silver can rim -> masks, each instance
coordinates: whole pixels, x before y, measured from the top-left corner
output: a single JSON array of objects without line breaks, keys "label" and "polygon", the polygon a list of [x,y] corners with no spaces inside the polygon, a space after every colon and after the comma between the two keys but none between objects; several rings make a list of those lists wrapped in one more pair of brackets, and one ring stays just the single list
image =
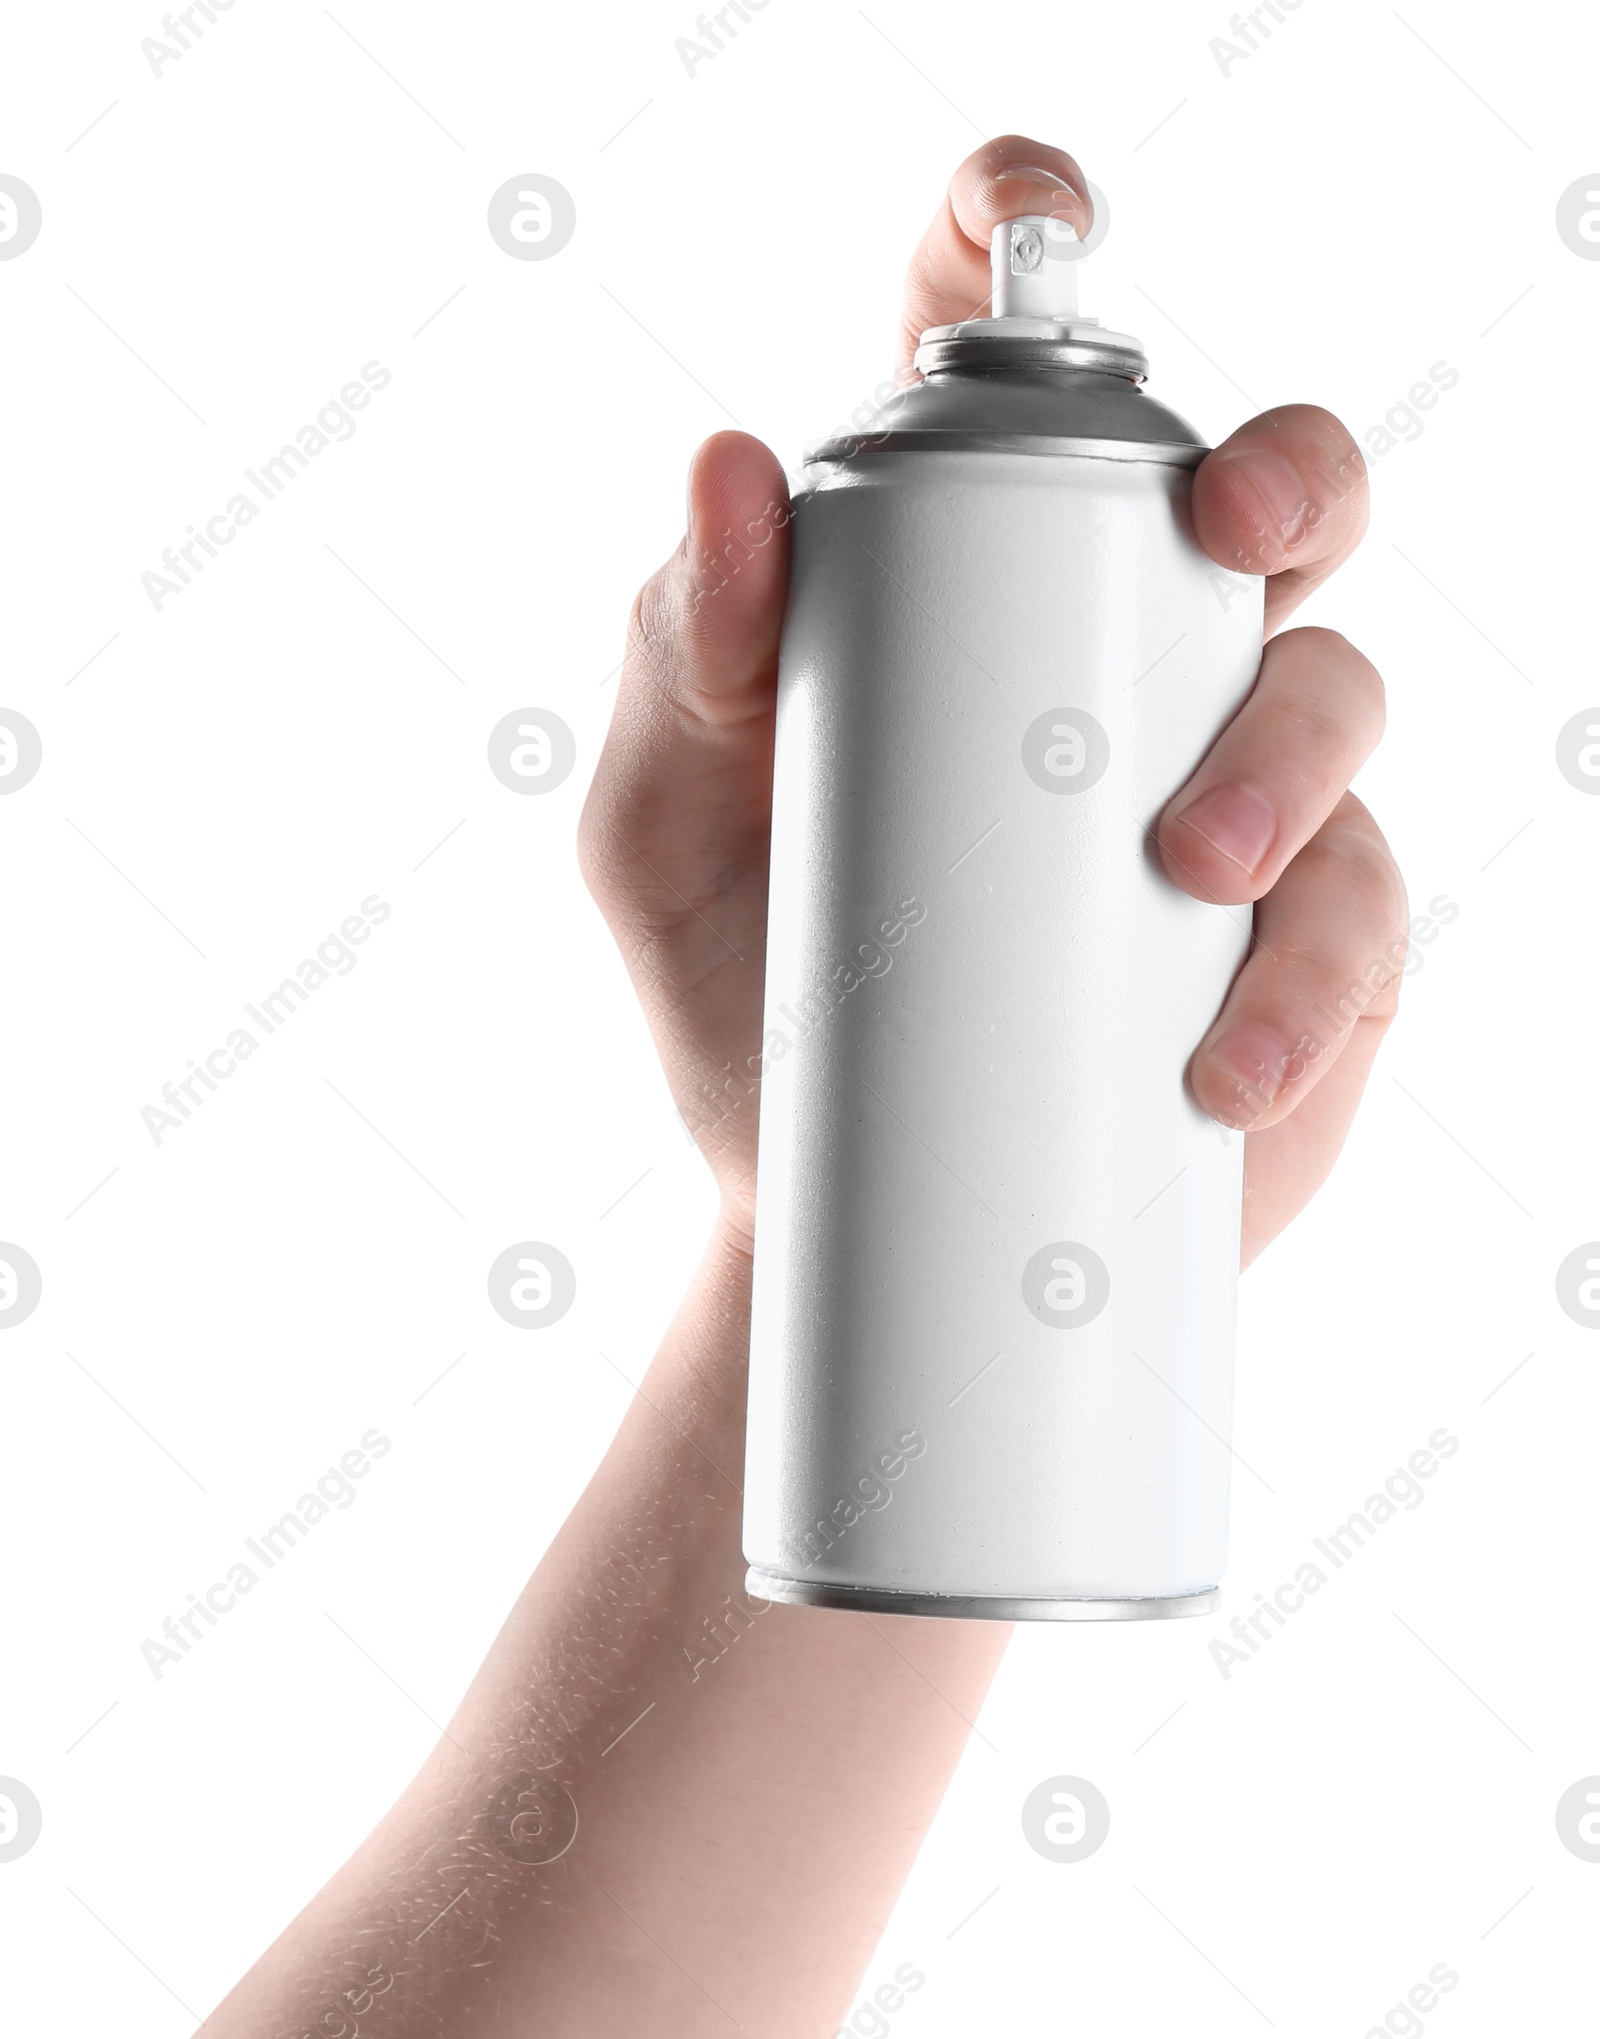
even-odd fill
[{"label": "silver can rim", "polygon": [[1124,1621],[1180,1618],[1214,1613],[1220,1604],[1220,1589],[1215,1585],[1182,1595],[1118,1598],[948,1595],[799,1580],[750,1565],[744,1586],[748,1595],[780,1604],[927,1617],[1005,1621]]},{"label": "silver can rim", "polygon": [[1194,468],[1204,460],[1210,448],[1186,443],[944,429],[934,429],[839,434],[810,443],[801,456],[805,467],[850,463],[863,456],[913,452],[986,452]]}]

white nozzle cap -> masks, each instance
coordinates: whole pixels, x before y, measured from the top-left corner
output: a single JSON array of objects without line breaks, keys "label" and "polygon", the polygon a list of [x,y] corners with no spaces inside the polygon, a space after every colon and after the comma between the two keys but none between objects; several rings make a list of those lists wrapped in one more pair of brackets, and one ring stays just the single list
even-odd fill
[{"label": "white nozzle cap", "polygon": [[996,225],[991,234],[992,317],[1074,321],[1079,317],[1077,279],[1080,243],[1073,222],[1060,216],[1029,215]]}]

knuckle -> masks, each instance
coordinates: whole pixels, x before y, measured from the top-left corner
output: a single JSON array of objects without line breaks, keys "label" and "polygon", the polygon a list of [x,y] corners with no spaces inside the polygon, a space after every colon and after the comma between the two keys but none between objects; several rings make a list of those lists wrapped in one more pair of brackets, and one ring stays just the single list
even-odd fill
[{"label": "knuckle", "polygon": [[1385,682],[1376,667],[1364,654],[1352,646],[1350,650],[1349,681],[1366,716],[1375,742],[1387,725],[1387,696]]},{"label": "knuckle", "polygon": [[1386,722],[1386,691],[1383,679],[1371,661],[1341,633],[1325,626],[1305,625],[1282,634],[1273,644],[1284,647],[1294,664],[1290,683],[1299,713],[1316,720],[1320,731],[1348,739],[1353,727],[1368,744],[1377,742]]},{"label": "knuckle", "polygon": [[630,612],[626,644],[626,655],[629,662],[652,662],[659,656],[662,646],[675,638],[681,630],[684,618],[682,579],[678,572],[681,552],[646,579],[636,596]]},{"label": "knuckle", "polygon": [[1366,809],[1353,795],[1347,795],[1309,846],[1328,881],[1338,886],[1341,898],[1354,904],[1364,925],[1390,935],[1404,934],[1408,925],[1409,905],[1404,879],[1383,835]]}]

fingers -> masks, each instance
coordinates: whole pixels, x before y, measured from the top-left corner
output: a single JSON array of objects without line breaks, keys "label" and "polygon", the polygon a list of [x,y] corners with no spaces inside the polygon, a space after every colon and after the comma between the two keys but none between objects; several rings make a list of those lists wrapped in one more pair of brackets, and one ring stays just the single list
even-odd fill
[{"label": "fingers", "polygon": [[1320,628],[1301,628],[1275,638],[1266,646],[1258,679],[1247,701],[1188,783],[1175,795],[1158,824],[1157,841],[1168,877],[1191,896],[1216,902],[1240,903],[1262,899],[1336,808],[1355,772],[1377,744],[1384,725],[1384,688],[1376,670],[1343,636]]},{"label": "fingers", "polygon": [[1070,219],[1082,237],[1087,235],[1093,214],[1083,173],[1072,157],[1053,146],[1008,134],[981,145],[955,171],[942,206],[911,259],[905,284],[898,367],[906,370],[924,329],[987,314],[990,292],[989,240],[994,225],[1027,213],[1053,214]]},{"label": "fingers", "polygon": [[1312,590],[1331,575],[1359,542],[1369,518],[1366,465],[1351,435],[1335,417],[1316,406],[1292,405],[1269,411],[1248,422],[1207,456],[1196,472],[1192,500],[1195,531],[1202,546],[1218,564],[1243,574],[1266,575],[1266,634],[1270,637]]},{"label": "fingers", "polygon": [[1190,1088],[1203,1109],[1226,1125],[1260,1131],[1280,1123],[1314,1092],[1359,1034],[1365,1059],[1397,1008],[1400,975],[1407,950],[1407,904],[1403,882],[1382,834],[1360,800],[1346,793],[1324,826],[1292,861],[1279,882],[1256,908],[1255,944],[1219,1015],[1190,1061]]},{"label": "fingers", "polygon": [[1241,1237],[1241,1267],[1246,1266],[1304,1208],[1333,1168],[1353,1120],[1392,1013],[1360,1017],[1317,1082],[1293,1107],[1290,1117],[1266,1130],[1251,1130],[1246,1144]]}]

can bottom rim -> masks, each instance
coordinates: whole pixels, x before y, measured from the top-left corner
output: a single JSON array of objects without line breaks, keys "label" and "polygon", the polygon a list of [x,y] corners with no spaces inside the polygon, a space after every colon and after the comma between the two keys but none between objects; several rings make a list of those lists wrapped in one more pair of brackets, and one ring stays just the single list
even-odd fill
[{"label": "can bottom rim", "polygon": [[797,1580],[753,1566],[747,1569],[745,1589],[751,1596],[782,1604],[928,1617],[1006,1621],[1120,1621],[1176,1618],[1214,1613],[1221,1598],[1215,1586],[1176,1596],[1122,1598],[1056,1598],[1032,1596],[984,1596],[914,1592]]}]

